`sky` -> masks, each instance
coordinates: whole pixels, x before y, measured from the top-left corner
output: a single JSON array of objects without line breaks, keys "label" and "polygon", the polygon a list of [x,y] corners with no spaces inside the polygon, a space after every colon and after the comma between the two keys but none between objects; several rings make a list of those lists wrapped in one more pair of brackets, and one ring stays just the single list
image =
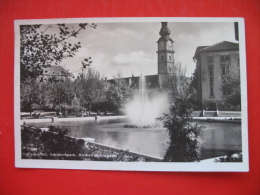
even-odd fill
[{"label": "sky", "polygon": [[[97,23],[97,29],[89,28],[80,32],[77,38],[71,38],[71,41],[80,41],[82,46],[76,54],[75,58],[68,58],[63,61],[61,65],[72,72],[76,75],[80,72],[78,71],[82,66],[81,61],[85,58],[92,57],[93,64],[90,66],[99,72],[102,77],[113,78],[119,71],[123,77],[146,75],[158,74],[157,61],[157,42],[160,37],[159,32],[161,28],[161,22],[134,22],[136,23],[129,22],[127,23]],[[234,22],[169,22],[168,26],[171,32],[170,37],[174,40],[175,62],[180,62],[186,69],[186,76],[191,76],[194,71],[196,65],[193,61],[193,57],[196,49],[199,46],[203,46],[212,45],[222,41],[227,41],[236,42],[234,32]],[[51,31],[55,31],[54,27]]]}]

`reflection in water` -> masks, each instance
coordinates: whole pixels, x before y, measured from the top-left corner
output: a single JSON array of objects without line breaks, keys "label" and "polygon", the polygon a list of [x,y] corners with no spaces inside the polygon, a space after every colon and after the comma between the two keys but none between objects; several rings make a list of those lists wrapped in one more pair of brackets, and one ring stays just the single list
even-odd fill
[{"label": "reflection in water", "polygon": [[241,124],[221,123],[212,123],[200,122],[200,124],[206,127],[205,130],[203,130],[201,134],[201,138],[204,140],[201,147],[201,155],[202,159],[207,158],[225,155],[229,153],[230,152],[241,152],[242,150],[241,129]]},{"label": "reflection in water", "polygon": [[[71,136],[80,138],[89,137],[95,138],[96,142],[126,150],[127,148],[131,151],[159,157],[163,157],[167,149],[169,140],[167,132],[165,128],[132,128],[124,128],[123,125],[129,121],[126,119],[101,119],[103,120],[93,121],[62,122],[52,123],[32,123],[30,124],[39,127],[47,127],[50,125],[55,125],[65,129],[65,128],[69,130],[69,135]],[[241,124],[221,123],[217,123],[199,122],[199,124],[205,127],[200,136],[203,141],[200,148],[201,159],[205,159],[225,155],[230,152],[241,152],[242,148],[241,133]]]}]

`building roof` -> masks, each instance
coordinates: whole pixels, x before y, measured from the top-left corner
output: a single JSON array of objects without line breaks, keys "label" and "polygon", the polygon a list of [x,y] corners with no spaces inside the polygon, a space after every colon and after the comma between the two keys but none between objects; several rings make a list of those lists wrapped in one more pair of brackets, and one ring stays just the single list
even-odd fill
[{"label": "building roof", "polygon": [[201,46],[197,47],[196,52],[195,50],[195,54],[193,58],[193,59],[198,57],[198,54],[204,52],[222,51],[239,50],[239,44],[237,43],[230,42],[226,41],[222,41],[222,42],[217,43],[213,45],[207,46]]},{"label": "building roof", "polygon": [[[109,79],[108,82],[115,84],[116,82],[116,80],[123,81],[126,83],[130,84],[131,81],[131,87],[134,88],[139,88],[139,81],[141,77],[139,76],[133,76],[131,77],[122,78],[116,79]],[[149,87],[150,89],[154,88],[158,88],[160,87],[159,80],[160,80],[159,77],[161,76],[157,75],[148,75],[143,77],[145,77],[146,88],[148,89]]]},{"label": "building roof", "polygon": [[[161,86],[167,84],[167,80],[169,82],[172,77],[173,76],[168,75],[159,74],[155,75],[147,75],[143,77],[145,77],[146,89],[150,89],[161,88],[164,86]],[[140,87],[139,84],[140,76],[135,76],[137,77],[131,76],[133,77],[129,77],[117,79],[112,79],[106,80],[109,82],[115,84],[116,82],[116,80],[123,81],[128,84],[130,84],[130,79],[131,81],[131,87],[137,89]],[[189,78],[185,77],[186,81],[189,83],[190,83]]]},{"label": "building roof", "polygon": [[44,68],[43,69],[43,75],[50,76],[54,75],[58,75],[62,76],[62,75],[66,76],[64,75],[68,75],[70,74],[67,70],[60,66],[56,65],[51,65],[51,66]]},{"label": "building roof", "polygon": [[233,50],[237,50],[239,49],[239,45],[240,44],[231,42],[225,41],[221,41],[223,42],[217,43],[216,44],[200,49],[200,52],[209,51],[218,51]]}]

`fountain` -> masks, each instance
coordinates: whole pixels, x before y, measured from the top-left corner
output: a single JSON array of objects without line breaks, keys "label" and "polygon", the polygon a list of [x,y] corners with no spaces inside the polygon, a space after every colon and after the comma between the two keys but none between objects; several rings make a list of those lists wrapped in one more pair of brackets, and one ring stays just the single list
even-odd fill
[{"label": "fountain", "polygon": [[163,114],[161,113],[167,112],[168,104],[168,102],[167,95],[161,92],[156,93],[152,95],[148,95],[146,84],[146,80],[145,76],[141,75],[139,78],[139,88],[133,99],[126,107],[126,111],[127,115],[131,121],[131,123],[129,124],[125,124],[124,127],[137,128],[143,127],[144,128],[156,127],[160,126],[160,122],[155,119]]}]

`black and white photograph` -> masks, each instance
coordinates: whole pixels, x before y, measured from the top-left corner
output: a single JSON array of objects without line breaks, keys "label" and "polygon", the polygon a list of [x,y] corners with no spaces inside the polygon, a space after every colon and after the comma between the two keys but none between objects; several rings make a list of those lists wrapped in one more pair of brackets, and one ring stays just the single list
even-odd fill
[{"label": "black and white photograph", "polygon": [[244,20],[240,18],[89,18],[69,19],[15,20],[15,167],[28,168],[46,168],[69,169],[147,171],[172,171],[245,172],[249,170],[248,143],[245,33]]}]

